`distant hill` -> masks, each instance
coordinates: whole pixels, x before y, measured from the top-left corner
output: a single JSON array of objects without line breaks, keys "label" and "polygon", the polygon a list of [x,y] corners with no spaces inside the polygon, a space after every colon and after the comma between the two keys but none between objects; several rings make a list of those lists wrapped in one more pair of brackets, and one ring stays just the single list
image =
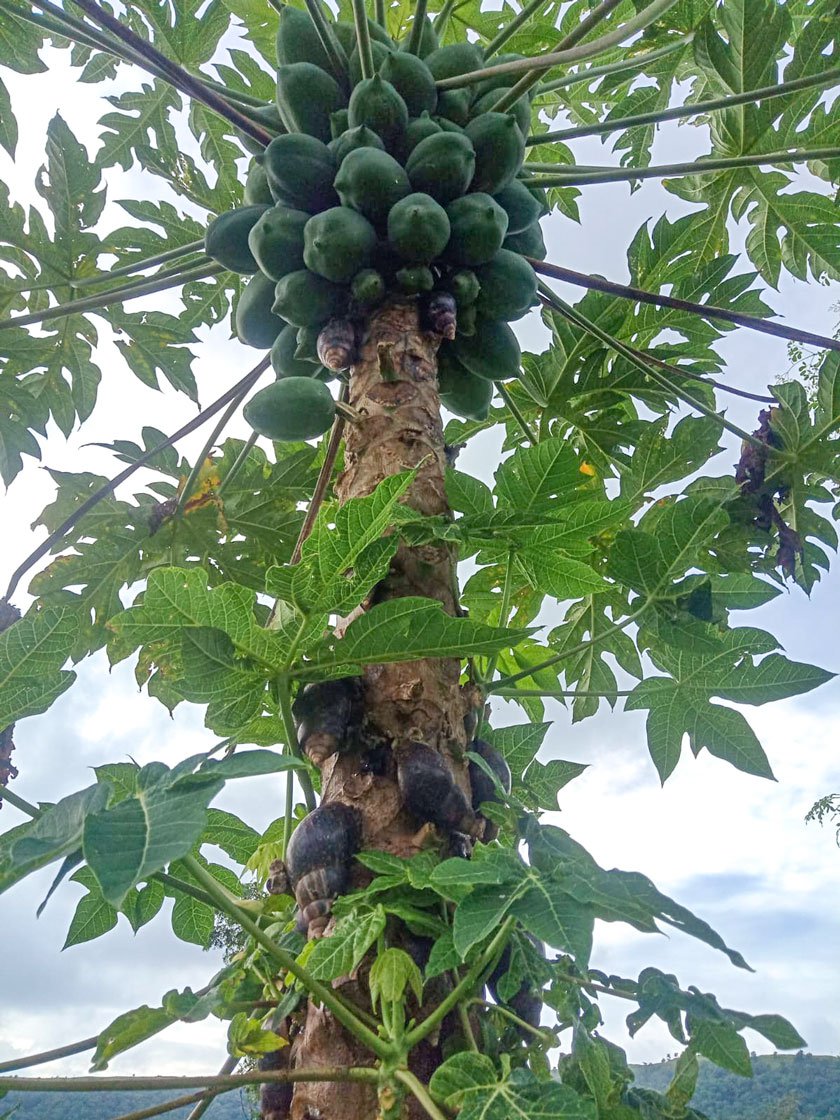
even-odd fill
[{"label": "distant hill", "polygon": [[[777,1055],[753,1058],[754,1075],[752,1079],[743,1078],[723,1070],[702,1059],[698,1087],[692,1105],[714,1120],[840,1120],[840,1058],[801,1053],[793,1056]],[[674,1063],[670,1061],[632,1067],[638,1086],[662,1091],[666,1088],[672,1076]]]},{"label": "distant hill", "polygon": [[[801,1054],[793,1056],[767,1056],[754,1059],[754,1077],[748,1080],[723,1071],[703,1060],[694,1105],[713,1120],[840,1120],[840,1058]],[[105,1092],[92,1094],[12,1093],[0,1101],[0,1118],[15,1105],[14,1120],[110,1120],[179,1094],[139,1092]],[[244,1092],[233,1091],[217,1099],[205,1114],[207,1120],[251,1120],[250,1099]],[[674,1065],[673,1061],[633,1066],[637,1085],[663,1091],[669,1083]],[[191,1109],[186,1108],[165,1114],[175,1120],[184,1120]]]}]

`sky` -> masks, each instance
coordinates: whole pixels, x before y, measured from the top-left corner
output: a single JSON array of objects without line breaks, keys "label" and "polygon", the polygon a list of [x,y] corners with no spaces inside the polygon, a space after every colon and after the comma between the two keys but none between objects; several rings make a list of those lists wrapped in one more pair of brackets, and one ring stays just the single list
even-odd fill
[{"label": "sky", "polygon": [[[573,727],[568,710],[550,700],[547,717],[555,721],[540,756],[590,763],[584,775],[564,789],[557,820],[605,866],[645,872],[662,890],[707,919],[756,971],[738,971],[720,954],[685,937],[644,935],[623,926],[598,923],[593,966],[630,977],[649,964],[677,974],[682,984],[716,992],[722,1004],[751,1012],[776,1011],[791,1019],[815,1053],[840,1054],[840,890],[840,854],[831,831],[803,821],[815,799],[840,788],[840,687],[836,681],[807,696],[746,712],[770,758],[778,782],[747,777],[705,753],[695,761],[688,752],[663,790],[646,752],[643,713],[606,712]],[[52,878],[49,869],[0,898],[4,950],[0,970],[0,1061],[93,1035],[122,1011],[145,1003],[155,1007],[168,989],[201,986],[220,964],[217,956],[173,939],[165,911],[134,937],[124,920],[105,938],[60,951],[81,888],[64,884],[39,921],[34,913]],[[29,801],[54,800],[90,782],[88,768],[108,761],[161,759],[169,763],[213,745],[199,709],[180,705],[174,717],[136,690],[130,660],[110,672],[102,653],[78,666],[79,680],[46,714],[17,724],[15,762],[21,772],[13,788]],[[51,429],[42,465],[64,470],[115,473],[120,467],[106,451],[85,445],[120,438],[137,440],[143,423],[173,430],[195,413],[187,398],[155,394],[131,377],[103,328],[101,397],[90,423],[67,439]],[[579,226],[559,216],[546,222],[547,259],[622,281],[628,276],[623,253],[637,227],[666,210],[671,218],[692,210],[651,182],[632,195],[623,183],[586,188]],[[102,88],[79,85],[57,53],[53,73],[8,81],[24,124],[16,167],[0,153],[0,171],[19,200],[30,200],[48,121],[57,108],[93,154]],[[795,587],[748,620],[777,634],[789,657],[840,670],[835,633],[840,610],[840,581],[835,571],[814,589],[810,601]],[[212,1073],[224,1059],[224,1025],[214,1021],[174,1028],[111,1063],[111,1073]],[[31,462],[2,498],[1,582],[42,536],[29,527],[54,492],[50,476]],[[728,363],[722,379],[759,392],[789,365],[783,343],[765,336],[736,331],[718,347]],[[225,326],[204,331],[196,370],[203,403],[213,399],[253,364],[254,355],[228,339]],[[819,332],[831,333],[840,286],[805,285],[784,276],[779,290],[766,298],[790,323]],[[282,778],[234,782],[216,802],[260,829],[277,815],[283,797]],[[655,1061],[677,1049],[665,1030],[653,1023],[629,1040],[622,1020],[630,1007],[604,1000],[607,1036],[625,1046],[632,1061]],[[660,128],[653,162],[687,159],[707,149],[704,132],[671,124]],[[499,436],[476,439],[462,455],[458,467],[488,479],[500,460]],[[109,174],[109,199],[159,195],[159,184],[135,172]],[[757,404],[728,398],[727,416],[748,429],[755,427]],[[524,345],[541,350],[548,334],[534,316],[516,326]],[[580,162],[610,163],[609,148],[591,140],[574,145]],[[82,1073],[88,1068],[84,1055],[39,1068],[38,1073]],[[493,719],[499,726],[525,719],[513,706],[496,701]],[[712,464],[719,473],[732,469],[738,450],[733,445]],[[19,814],[8,805],[0,814],[2,830],[19,822]],[[195,454],[206,436],[201,433],[182,443],[185,454]],[[747,1034],[748,1045],[759,1053],[771,1049],[758,1036]],[[126,216],[113,206],[104,218],[123,225]],[[241,436],[248,430],[237,417],[228,433]],[[558,284],[565,298],[578,299],[580,292]]]}]

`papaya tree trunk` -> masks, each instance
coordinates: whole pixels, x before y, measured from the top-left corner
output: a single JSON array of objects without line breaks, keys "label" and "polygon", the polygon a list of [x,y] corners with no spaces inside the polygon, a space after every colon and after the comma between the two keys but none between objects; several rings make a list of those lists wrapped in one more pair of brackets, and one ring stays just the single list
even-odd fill
[{"label": "papaya tree trunk", "polygon": [[[452,658],[369,666],[363,678],[361,750],[329,757],[322,769],[322,802],[342,802],[359,810],[362,822],[362,847],[408,857],[428,844],[444,845],[446,840],[405,810],[397,779],[397,761],[409,743],[424,743],[444,756],[458,785],[468,794],[465,717],[472,704],[470,692],[460,686],[460,663]],[[444,481],[446,458],[438,392],[436,354],[440,337],[421,328],[416,301],[385,304],[368,321],[358,361],[351,371],[349,401],[361,420],[346,427],[344,469],[337,486],[341,502],[368,495],[385,477],[414,468],[418,472],[405,501],[424,515],[449,516]],[[359,610],[390,598],[420,596],[438,600],[449,614],[458,613],[455,551],[447,545],[399,546],[387,575]],[[373,1086],[322,1082],[296,1085],[291,1108],[291,1120],[376,1120],[383,1107]],[[371,1065],[374,1057],[337,1023],[329,1011],[310,1003],[302,1031],[295,1042],[292,1059],[297,1067]],[[411,1068],[425,1083],[439,1061],[438,1043],[422,1043],[411,1056]],[[366,990],[367,967],[358,976],[337,981],[335,986],[351,1001],[369,1008]],[[414,1099],[406,1100],[403,1115],[412,1118],[426,1115]],[[427,998],[434,1002],[442,997],[441,986]],[[364,882],[364,868],[355,872],[357,883]],[[389,929],[389,940],[401,936]]]}]

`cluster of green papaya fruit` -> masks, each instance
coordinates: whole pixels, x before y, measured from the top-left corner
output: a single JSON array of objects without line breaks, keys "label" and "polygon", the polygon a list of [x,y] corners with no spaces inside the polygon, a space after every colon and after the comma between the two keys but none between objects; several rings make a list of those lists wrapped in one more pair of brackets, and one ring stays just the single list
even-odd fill
[{"label": "cluster of green papaya fruit", "polygon": [[[479,420],[488,414],[495,382],[518,375],[521,350],[509,323],[524,316],[536,300],[536,275],[524,257],[545,258],[540,219],[547,212],[542,191],[529,188],[523,166],[531,109],[527,94],[504,113],[494,108],[518,75],[500,74],[463,88],[438,91],[437,81],[484,67],[482,48],[468,41],[439,47],[432,20],[425,19],[417,53],[391,39],[377,23],[368,21],[375,74],[363,78],[355,25],[338,22],[317,28],[307,11],[285,6],[279,14],[276,103],[255,112],[274,139],[256,152],[245,184],[245,204],[214,219],[206,232],[207,253],[228,268],[250,276],[235,311],[236,332],[242,343],[270,350],[277,381],[250,400],[245,416],[256,430],[275,439],[307,439],[326,431],[334,413],[328,381],[354,361],[356,327],[381,301],[396,295],[451,306],[438,359],[441,401],[452,413]],[[518,56],[498,55],[493,64]]]}]

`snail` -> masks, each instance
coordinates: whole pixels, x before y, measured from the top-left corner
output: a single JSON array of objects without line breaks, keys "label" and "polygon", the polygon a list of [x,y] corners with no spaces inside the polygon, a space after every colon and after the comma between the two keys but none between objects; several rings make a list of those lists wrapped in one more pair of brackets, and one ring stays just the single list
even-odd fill
[{"label": "snail", "polygon": [[422,324],[424,328],[449,340],[454,340],[457,328],[457,310],[455,298],[451,293],[444,291],[435,291],[424,300],[422,310]]},{"label": "snail", "polygon": [[474,816],[464,793],[457,785],[445,760],[437,751],[425,744],[409,741],[401,747],[398,753],[397,772],[398,784],[405,808],[420,820],[433,823],[445,834],[456,832],[468,833],[474,823]]},{"label": "snail", "polygon": [[329,919],[332,901],[347,890],[350,883],[351,861],[361,844],[361,816],[358,810],[339,802],[329,802],[321,805],[303,819],[292,835],[286,855],[285,870],[299,908],[298,929],[310,938],[322,936]]},{"label": "snail", "polygon": [[[526,1023],[535,1028],[539,1027],[543,1002],[540,991],[526,979],[515,994],[508,999],[501,999],[498,994],[498,985],[502,978],[509,970],[511,962],[511,944],[507,943],[497,964],[487,981],[487,986],[495,1002],[502,1004],[507,1007]],[[527,939],[535,951],[544,957],[545,951],[543,944],[530,934],[526,934]],[[525,1041],[532,1040],[529,1032],[520,1027],[520,1033]]]},{"label": "snail", "polygon": [[353,739],[353,732],[359,713],[360,688],[358,678],[347,677],[333,680],[308,684],[301,691],[294,702],[293,711],[298,724],[298,737],[301,748],[315,765],[320,767],[330,755],[350,749]]}]

